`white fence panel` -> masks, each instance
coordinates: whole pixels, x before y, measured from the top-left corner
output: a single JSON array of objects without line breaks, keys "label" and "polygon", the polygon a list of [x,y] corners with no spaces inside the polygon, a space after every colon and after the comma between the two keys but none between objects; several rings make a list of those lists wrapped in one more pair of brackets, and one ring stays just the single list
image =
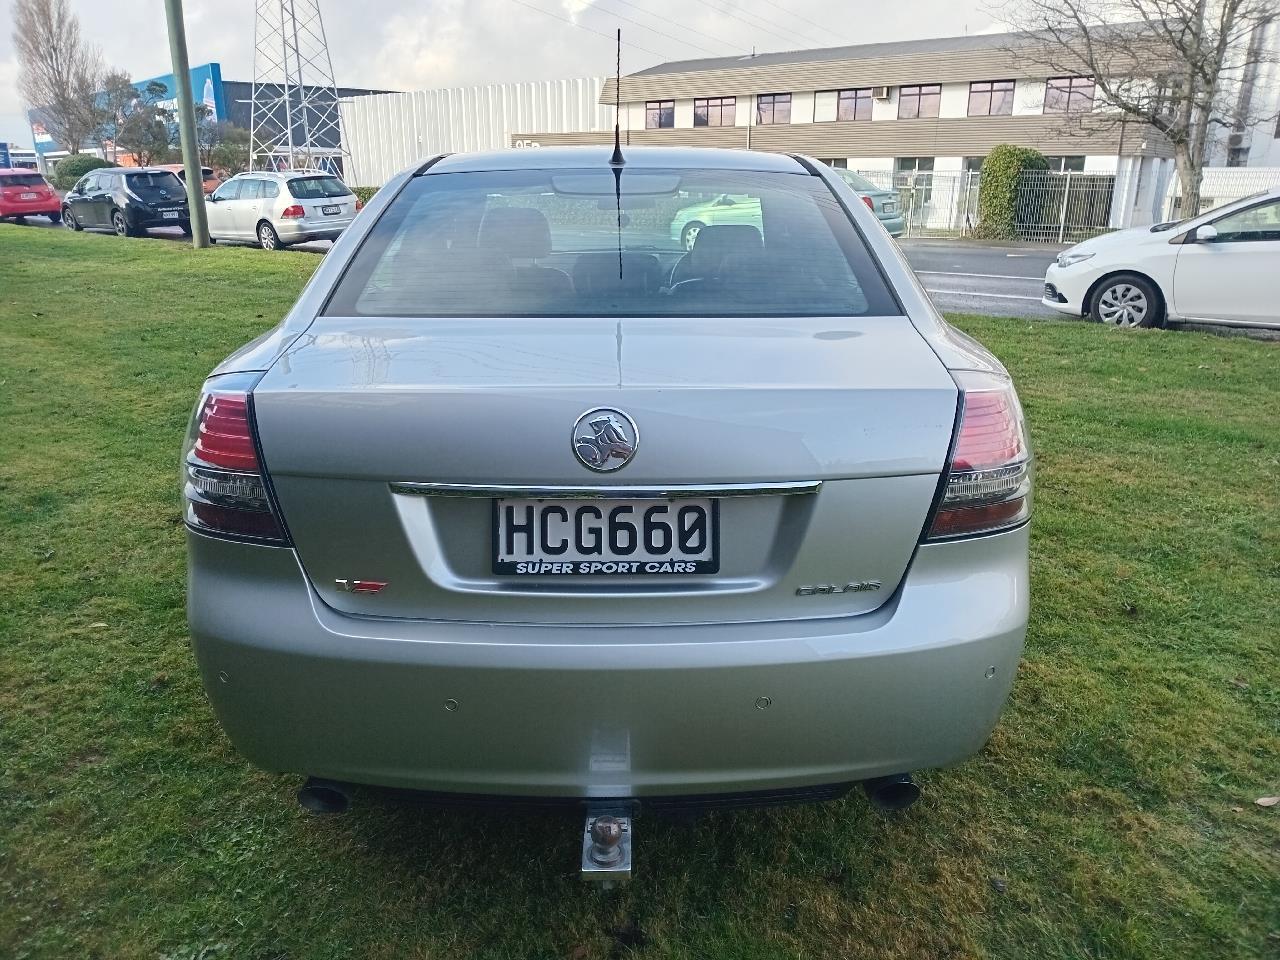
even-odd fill
[{"label": "white fence panel", "polygon": [[598,103],[604,81],[597,77],[441,89],[350,98],[340,101],[344,143],[352,155],[350,182],[363,186],[380,186],[401,170],[441,152],[475,151],[507,148],[512,132],[535,130],[541,132],[599,131],[613,129],[612,109]]}]

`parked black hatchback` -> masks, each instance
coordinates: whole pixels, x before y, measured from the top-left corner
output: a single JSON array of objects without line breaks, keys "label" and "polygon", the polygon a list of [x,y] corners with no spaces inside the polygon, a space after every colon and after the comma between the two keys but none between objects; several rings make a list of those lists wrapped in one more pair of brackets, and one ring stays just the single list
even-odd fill
[{"label": "parked black hatchback", "polygon": [[64,198],[62,212],[64,224],[71,229],[108,228],[123,236],[139,236],[148,228],[177,225],[187,234],[191,233],[186,191],[182,183],[171,171],[157,168],[104,168],[87,173]]}]

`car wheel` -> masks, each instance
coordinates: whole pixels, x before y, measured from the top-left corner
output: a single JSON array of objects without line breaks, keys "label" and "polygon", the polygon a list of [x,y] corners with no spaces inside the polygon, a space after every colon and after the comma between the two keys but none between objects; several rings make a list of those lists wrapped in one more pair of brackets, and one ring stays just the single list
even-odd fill
[{"label": "car wheel", "polygon": [[691,251],[701,230],[704,225],[700,222],[695,221],[685,225],[681,234],[681,244],[686,251]]},{"label": "car wheel", "polygon": [[16,225],[22,226],[26,225],[27,221],[25,216],[18,216],[14,217],[12,222]]},{"label": "car wheel", "polygon": [[1124,328],[1155,327],[1160,326],[1163,316],[1163,304],[1158,291],[1148,279],[1133,274],[1122,274],[1107,279],[1096,289],[1091,300],[1090,313],[1095,321],[1105,324]]},{"label": "car wheel", "polygon": [[258,226],[257,233],[259,244],[262,249],[272,251],[280,249],[281,245],[278,235],[271,224],[263,220]]},{"label": "car wheel", "polygon": [[133,232],[129,226],[126,218],[122,211],[117,210],[112,213],[111,221],[113,229],[118,236],[125,237],[132,236]]},{"label": "car wheel", "polygon": [[78,232],[84,230],[77,220],[69,207],[62,210],[62,221],[64,226],[68,229]]},{"label": "car wheel", "polygon": [[180,222],[180,228],[184,237],[190,237],[193,235],[190,220]]},{"label": "car wheel", "polygon": [[62,218],[62,213],[55,211],[47,214],[48,218],[51,223],[55,224],[59,223]]}]

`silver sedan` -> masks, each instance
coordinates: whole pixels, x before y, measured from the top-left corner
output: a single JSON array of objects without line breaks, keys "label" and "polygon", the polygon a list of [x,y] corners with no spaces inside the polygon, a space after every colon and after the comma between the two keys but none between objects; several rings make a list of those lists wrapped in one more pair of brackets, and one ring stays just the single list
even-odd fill
[{"label": "silver sedan", "polygon": [[207,199],[206,209],[211,240],[254,242],[266,250],[277,250],[293,244],[317,240],[335,240],[350,224],[363,204],[338,177],[314,171],[255,171],[234,176],[223,183]]},{"label": "silver sedan", "polygon": [[[882,806],[904,806],[918,795],[910,771],[958,763],[981,748],[997,721],[1019,662],[1027,621],[1031,451],[1016,391],[997,359],[942,320],[871,211],[836,173],[809,159],[736,151],[627,147],[622,165],[600,148],[574,148],[440,157],[395,177],[341,237],[283,323],[221,363],[202,387],[184,457],[191,633],[206,687],[226,733],[249,760],[267,769],[312,775],[334,803],[353,782],[445,794],[649,804],[827,797],[861,781]],[[669,234],[674,211],[724,195],[752,197],[756,219],[703,228],[690,251]]]}]

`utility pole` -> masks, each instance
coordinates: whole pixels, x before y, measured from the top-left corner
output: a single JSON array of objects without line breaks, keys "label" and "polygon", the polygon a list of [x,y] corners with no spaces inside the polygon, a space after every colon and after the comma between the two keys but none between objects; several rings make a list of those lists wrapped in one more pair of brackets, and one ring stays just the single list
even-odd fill
[{"label": "utility pole", "polygon": [[181,0],[165,0],[165,5],[179,117],[180,140],[185,169],[189,211],[193,248],[209,247],[209,240],[196,127],[195,109],[191,81]]}]

